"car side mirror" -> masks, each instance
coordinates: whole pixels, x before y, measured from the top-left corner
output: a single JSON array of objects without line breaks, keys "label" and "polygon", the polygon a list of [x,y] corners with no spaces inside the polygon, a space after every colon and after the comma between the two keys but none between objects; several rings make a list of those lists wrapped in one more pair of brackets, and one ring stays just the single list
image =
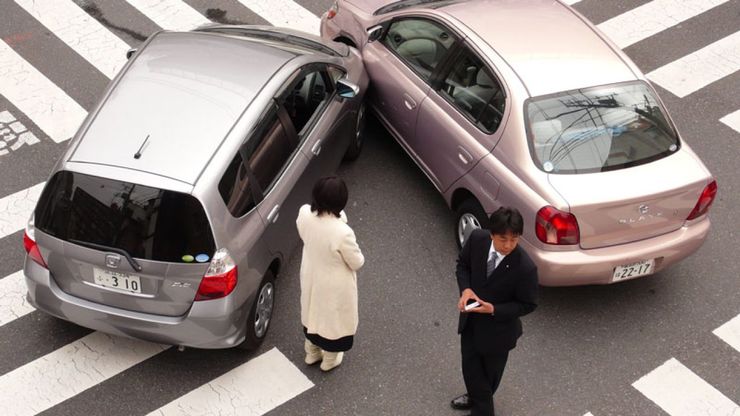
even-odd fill
[{"label": "car side mirror", "polygon": [[130,48],[126,53],[126,58],[129,59],[137,52],[137,48]]},{"label": "car side mirror", "polygon": [[368,41],[368,43],[373,42],[379,39],[380,39],[384,29],[382,25],[377,25],[367,29]]},{"label": "car side mirror", "polygon": [[339,96],[343,98],[353,98],[359,94],[360,90],[359,86],[351,82],[346,79],[341,79],[336,82],[336,89]]}]

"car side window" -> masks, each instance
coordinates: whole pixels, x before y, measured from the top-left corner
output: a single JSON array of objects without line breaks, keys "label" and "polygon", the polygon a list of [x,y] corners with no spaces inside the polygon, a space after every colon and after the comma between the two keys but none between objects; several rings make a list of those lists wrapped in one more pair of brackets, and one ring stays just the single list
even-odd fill
[{"label": "car side window", "polygon": [[457,39],[446,27],[430,20],[419,18],[409,18],[395,21],[390,25],[382,43],[397,55],[425,80],[429,81],[433,73]]},{"label": "car side window", "polygon": [[229,210],[236,218],[245,214],[255,206],[261,196],[270,190],[281,173],[287,165],[298,145],[297,140],[287,132],[278,115],[278,107],[273,103],[249,138],[242,146],[230,164],[219,183],[218,189]]},{"label": "car side window", "polygon": [[285,108],[299,136],[306,132],[310,128],[309,123],[316,113],[318,115],[334,92],[334,86],[325,70],[319,68],[307,72],[287,88],[280,101]]},{"label": "car side window", "polygon": [[502,120],[505,108],[505,95],[500,84],[492,74],[491,70],[484,65],[481,59],[468,49],[464,48],[460,55],[445,76],[441,86],[440,93],[445,97],[462,113],[481,129],[489,134],[495,132]]}]

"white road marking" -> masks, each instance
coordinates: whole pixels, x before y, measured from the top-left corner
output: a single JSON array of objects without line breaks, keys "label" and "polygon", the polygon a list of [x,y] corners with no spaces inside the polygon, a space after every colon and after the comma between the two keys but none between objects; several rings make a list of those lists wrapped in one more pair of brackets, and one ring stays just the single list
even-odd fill
[{"label": "white road marking", "polygon": [[268,1],[260,0],[237,0],[242,4],[256,13],[271,24],[280,27],[286,27],[307,32],[315,35],[319,34],[320,19],[312,13],[293,1],[289,0],[272,0]]},{"label": "white road marking", "polygon": [[0,93],[11,102],[49,136],[53,140],[58,143],[65,141],[73,136],[87,114],[81,106],[20,56],[4,41],[0,39]]},{"label": "white road marking", "polygon": [[210,22],[209,20],[187,4],[180,0],[125,0],[160,27],[167,30],[188,31],[193,29],[198,26]]},{"label": "white road marking", "polygon": [[6,155],[13,151],[16,151],[25,145],[32,145],[41,142],[32,132],[28,131],[27,127],[15,118],[15,116],[8,111],[0,111],[0,156]]},{"label": "white road marking", "polygon": [[27,288],[25,284],[23,271],[21,270],[5,277],[0,280],[0,327],[35,310],[26,300],[26,296]]},{"label": "white road marking", "polygon": [[312,382],[281,353],[276,347],[255,358],[152,412],[147,416],[173,416],[224,415],[255,416],[264,414],[314,386]]},{"label": "white road marking", "polygon": [[17,416],[34,415],[44,411],[72,397],[165,350],[167,346],[117,337],[99,332],[95,332],[1,376],[0,377],[0,407],[5,416]]},{"label": "white road marking", "polygon": [[670,358],[666,363],[655,369],[632,384],[640,392],[655,403],[671,416],[740,416],[740,407],[674,358]]},{"label": "white road marking", "polygon": [[584,414],[584,416],[592,416],[594,415],[590,412],[586,412],[588,413]]},{"label": "white road marking", "polygon": [[113,78],[126,62],[125,54],[129,47],[126,43],[111,32],[96,20],[71,1],[62,1],[14,0],[22,7],[71,48],[109,78]]},{"label": "white road marking", "polygon": [[714,334],[738,351],[740,351],[740,314],[735,317],[729,321],[713,331]]},{"label": "white road marking", "polygon": [[597,27],[616,43],[620,48],[624,48],[656,34],[728,1],[729,0],[654,0],[601,23]]},{"label": "white road marking", "polygon": [[577,3],[581,1],[582,0],[562,0],[564,4],[572,5]]},{"label": "white road marking", "polygon": [[719,120],[720,121],[725,124],[732,128],[740,134],[740,110],[736,111],[727,115]]},{"label": "white road marking", "polygon": [[[0,199],[0,239],[25,228],[28,221],[35,207],[37,201],[43,189],[45,182],[43,182]],[[17,244],[23,244],[19,240]]]},{"label": "white road marking", "polygon": [[709,84],[740,70],[740,30],[731,35],[653,71],[647,74],[648,78],[679,97],[684,97],[700,89]]}]

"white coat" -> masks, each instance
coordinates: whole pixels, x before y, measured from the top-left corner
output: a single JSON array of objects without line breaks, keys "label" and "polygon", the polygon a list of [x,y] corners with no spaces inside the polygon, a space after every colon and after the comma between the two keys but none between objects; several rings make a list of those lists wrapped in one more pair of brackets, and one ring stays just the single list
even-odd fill
[{"label": "white coat", "polygon": [[302,258],[300,270],[301,302],[301,320],[308,333],[317,334],[324,338],[333,340],[355,334],[358,326],[358,300],[356,271],[364,264],[364,257],[356,241],[354,232],[347,224],[346,215],[342,211],[342,217],[338,218],[331,214],[318,215],[310,210],[310,205],[303,205],[300,209],[296,222],[299,234],[303,242]]}]

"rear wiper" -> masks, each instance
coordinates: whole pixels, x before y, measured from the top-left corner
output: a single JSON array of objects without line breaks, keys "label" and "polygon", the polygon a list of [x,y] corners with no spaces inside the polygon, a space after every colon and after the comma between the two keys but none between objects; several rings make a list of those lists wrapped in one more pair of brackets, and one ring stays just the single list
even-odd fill
[{"label": "rear wiper", "polygon": [[143,268],[127,251],[119,248],[111,247],[94,243],[82,241],[74,239],[69,239],[70,242],[93,249],[112,252],[123,255],[128,261],[134,270],[141,272]]}]

